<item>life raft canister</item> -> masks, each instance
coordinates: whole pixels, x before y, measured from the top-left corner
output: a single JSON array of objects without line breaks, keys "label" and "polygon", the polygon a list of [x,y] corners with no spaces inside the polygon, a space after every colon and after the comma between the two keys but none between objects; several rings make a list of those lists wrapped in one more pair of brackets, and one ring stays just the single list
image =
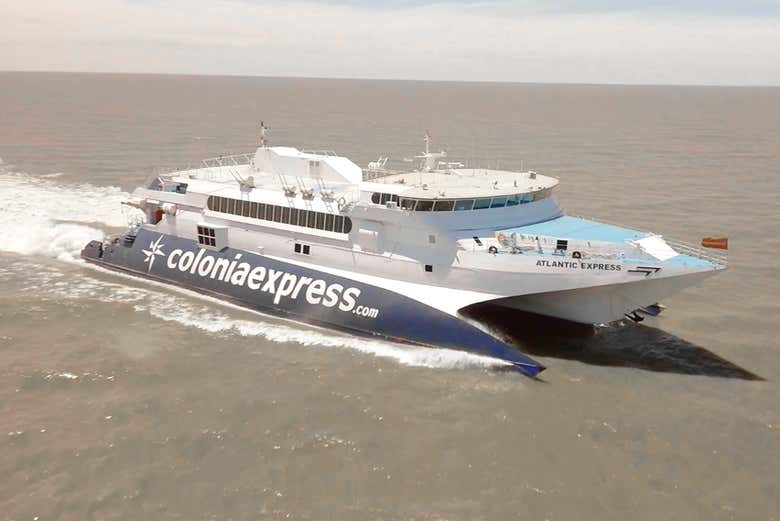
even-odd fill
[{"label": "life raft canister", "polygon": [[728,250],[728,237],[706,237],[702,239],[701,244],[704,247],[714,249],[719,249]]}]

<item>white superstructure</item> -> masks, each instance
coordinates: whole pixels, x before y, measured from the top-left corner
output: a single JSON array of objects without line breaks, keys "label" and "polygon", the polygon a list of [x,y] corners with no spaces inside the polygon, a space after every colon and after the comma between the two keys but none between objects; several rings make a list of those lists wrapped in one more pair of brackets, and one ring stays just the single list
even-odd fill
[{"label": "white superstructure", "polygon": [[[462,308],[486,302],[584,323],[604,323],[627,317],[639,319],[637,312],[653,313],[661,299],[726,267],[724,254],[676,242],[661,236],[565,215],[553,196],[557,179],[535,173],[464,167],[460,162],[445,162],[445,152],[430,153],[427,134],[425,152],[418,156],[418,166],[410,171],[387,170],[388,158],[380,158],[364,170],[348,159],[331,152],[309,152],[290,147],[267,146],[264,126],[261,146],[252,154],[204,160],[203,167],[156,177],[134,192],[132,204],[142,209],[147,217],[140,230],[196,241],[202,249],[218,252],[228,248],[390,292],[460,320]],[[376,303],[364,313],[380,313],[381,303]]]}]

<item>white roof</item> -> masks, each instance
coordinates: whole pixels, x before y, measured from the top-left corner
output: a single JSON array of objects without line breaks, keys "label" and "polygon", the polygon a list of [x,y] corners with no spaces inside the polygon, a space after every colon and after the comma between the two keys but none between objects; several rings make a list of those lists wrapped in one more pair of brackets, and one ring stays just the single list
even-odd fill
[{"label": "white roof", "polygon": [[373,190],[379,192],[398,194],[409,198],[437,199],[494,197],[534,192],[554,187],[558,184],[558,180],[551,177],[540,175],[530,172],[517,172],[487,169],[455,169],[447,171],[415,172],[393,174],[371,182],[366,182],[361,185],[363,190]]},{"label": "white roof", "polygon": [[259,147],[256,152],[254,158],[254,168],[260,172],[275,175],[282,175],[289,179],[302,178],[308,178],[321,179],[325,182],[343,184],[356,184],[362,181],[362,169],[348,158],[329,154],[305,152],[292,147]]}]

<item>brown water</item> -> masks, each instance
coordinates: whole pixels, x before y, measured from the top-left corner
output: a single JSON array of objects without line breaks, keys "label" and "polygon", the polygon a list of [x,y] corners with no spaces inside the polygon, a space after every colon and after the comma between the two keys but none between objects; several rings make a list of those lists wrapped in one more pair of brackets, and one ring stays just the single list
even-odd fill
[{"label": "brown water", "polygon": [[[780,89],[528,85],[199,77],[0,73],[0,338],[0,520],[101,519],[251,520],[256,519],[531,519],[780,519],[779,303]],[[361,164],[387,153],[398,159],[418,153],[425,128],[454,156],[483,165],[530,168],[561,178],[559,201],[572,213],[599,217],[693,241],[704,235],[729,235],[732,249],[729,271],[665,303],[670,307],[658,322],[602,329],[594,336],[554,324],[520,324],[496,311],[486,318],[509,326],[519,343],[549,368],[537,382],[459,352],[373,342],[253,314],[166,288],[89,269],[74,256],[85,242],[126,224],[119,202],[155,168],[253,148],[261,118],[270,125],[272,143],[335,150]]]}]

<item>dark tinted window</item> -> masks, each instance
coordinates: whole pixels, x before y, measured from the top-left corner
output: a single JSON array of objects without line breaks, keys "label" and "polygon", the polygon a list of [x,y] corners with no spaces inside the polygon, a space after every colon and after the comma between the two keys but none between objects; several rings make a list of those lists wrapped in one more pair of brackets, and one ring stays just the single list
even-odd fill
[{"label": "dark tinted window", "polygon": [[485,199],[477,199],[475,203],[474,208],[476,210],[489,208],[491,200],[492,199],[489,198]]},{"label": "dark tinted window", "polygon": [[431,211],[433,207],[433,201],[423,200],[418,200],[417,203],[416,207],[416,211]]},{"label": "dark tinted window", "polygon": [[506,204],[507,197],[497,197],[492,199],[491,208],[497,208],[504,207]]},{"label": "dark tinted window", "polygon": [[442,201],[435,201],[434,211],[453,211],[454,201],[450,200]]},{"label": "dark tinted window", "polygon": [[456,211],[472,210],[474,203],[474,199],[469,199],[465,200],[459,200],[455,202],[454,209]]},{"label": "dark tinted window", "polygon": [[409,210],[414,210],[415,206],[416,200],[412,199],[401,199],[401,200],[400,204],[401,208]]}]

